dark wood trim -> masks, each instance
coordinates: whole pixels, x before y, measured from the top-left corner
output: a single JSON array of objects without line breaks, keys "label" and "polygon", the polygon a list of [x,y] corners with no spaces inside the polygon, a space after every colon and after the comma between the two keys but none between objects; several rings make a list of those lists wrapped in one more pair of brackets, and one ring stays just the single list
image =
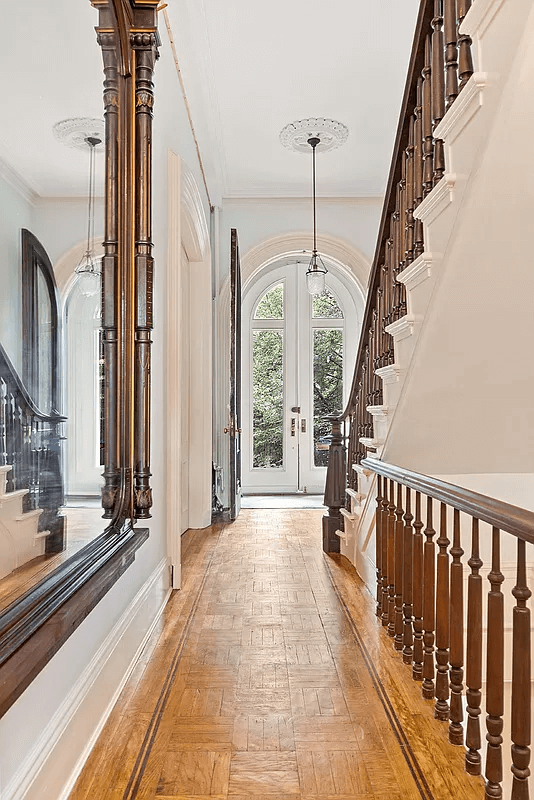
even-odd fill
[{"label": "dark wood trim", "polygon": [[0,717],[6,712],[85,618],[135,559],[135,553],[148,538],[148,529],[130,529],[124,533],[111,536],[104,535],[94,543],[101,552],[88,563],[88,555],[85,551],[74,556],[34,590],[23,597],[15,609],[8,609],[0,618],[3,624],[11,616],[11,624],[0,640]]},{"label": "dark wood trim", "polygon": [[45,249],[35,235],[26,229],[21,229],[22,325],[22,380],[29,392],[35,404],[39,405],[38,389],[39,367],[37,292],[37,271],[40,269],[46,284],[50,300],[52,321],[51,338],[52,363],[51,368],[51,409],[57,412],[59,399],[59,297],[53,267]]},{"label": "dark wood trim", "polygon": [[347,406],[340,419],[345,420],[355,408],[358,392],[358,384],[360,380],[368,339],[366,334],[372,326],[374,309],[376,304],[376,294],[380,284],[381,268],[385,258],[391,214],[395,211],[397,186],[402,176],[402,160],[400,154],[409,146],[410,119],[417,104],[417,79],[424,67],[424,48],[422,42],[426,33],[430,29],[433,16],[433,2],[421,0],[400,113],[399,122],[394,144],[392,158],[380,223],[376,248],[368,284],[366,305],[362,325],[362,329],[356,361],[352,385]]},{"label": "dark wood trim", "polygon": [[534,543],[534,513],[504,502],[453,484],[392,465],[374,458],[365,458],[361,463],[363,467],[423,494],[444,503],[494,527],[507,532],[527,542]]},{"label": "dark wood trim", "polygon": [[[105,78],[104,99],[106,129],[106,197],[102,295],[103,302],[104,398],[105,460],[103,496],[104,516],[112,521],[103,533],[0,614],[0,716],[9,708],[136,557],[135,552],[148,537],[148,529],[134,529],[134,520],[149,517],[152,500],[150,485],[150,333],[152,326],[152,289],[153,271],[151,229],[151,131],[153,102],[152,73],[160,42],[157,30],[157,0],[91,0],[99,12],[98,41],[102,49]],[[27,239],[27,255],[32,257],[31,247],[48,267],[53,281],[53,272],[45,253],[38,251],[39,242]],[[30,296],[23,309],[28,315],[35,303]]]}]

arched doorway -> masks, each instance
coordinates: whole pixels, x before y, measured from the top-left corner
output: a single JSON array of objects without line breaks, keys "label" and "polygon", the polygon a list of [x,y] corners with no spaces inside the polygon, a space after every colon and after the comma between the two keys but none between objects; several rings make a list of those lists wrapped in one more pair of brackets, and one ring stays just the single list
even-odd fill
[{"label": "arched doorway", "polygon": [[311,297],[306,290],[304,276],[306,264],[286,259],[282,265],[272,264],[257,273],[245,290],[243,303],[243,493],[290,493],[297,492],[322,493],[326,472],[329,425],[324,416],[342,409],[346,400],[353,369],[363,309],[363,296],[356,280],[330,263],[325,295]]}]

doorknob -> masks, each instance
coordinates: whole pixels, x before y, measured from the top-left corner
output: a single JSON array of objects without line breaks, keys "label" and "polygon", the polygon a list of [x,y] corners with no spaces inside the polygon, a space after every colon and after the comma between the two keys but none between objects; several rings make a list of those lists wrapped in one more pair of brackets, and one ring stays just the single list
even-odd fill
[{"label": "doorknob", "polygon": [[295,406],[291,408],[292,413],[295,413],[300,414],[301,408],[300,410],[300,406]]}]

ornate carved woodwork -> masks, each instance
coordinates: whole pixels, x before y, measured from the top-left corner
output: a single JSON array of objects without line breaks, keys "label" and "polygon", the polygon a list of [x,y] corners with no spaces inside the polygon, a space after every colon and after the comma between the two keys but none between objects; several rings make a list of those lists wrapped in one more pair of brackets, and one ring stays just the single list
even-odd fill
[{"label": "ornate carved woodwork", "polygon": [[97,39],[102,51],[104,71],[104,108],[106,128],[105,227],[102,291],[104,374],[104,485],[102,493],[104,516],[110,522],[103,533],[0,614],[0,714],[6,711],[132,561],[138,548],[148,536],[148,530],[133,528],[136,520],[149,518],[152,504],[150,476],[150,353],[153,318],[152,288],[153,274],[151,209],[151,131],[154,100],[152,78],[159,42],[157,27],[157,0],[93,0],[92,4],[99,12]]}]

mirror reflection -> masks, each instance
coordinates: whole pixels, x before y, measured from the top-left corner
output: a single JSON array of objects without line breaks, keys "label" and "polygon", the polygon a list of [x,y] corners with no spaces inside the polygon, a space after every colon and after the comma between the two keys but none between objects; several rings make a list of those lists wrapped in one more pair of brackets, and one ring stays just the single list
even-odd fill
[{"label": "mirror reflection", "polygon": [[[101,53],[95,35],[96,14],[89,4],[59,0],[45,19],[15,10],[12,33],[4,51],[4,83],[11,83],[17,75],[17,90],[6,107],[0,141],[0,267],[3,289],[0,295],[0,612],[104,530],[101,505],[102,467],[102,367],[100,259],[103,251],[104,166]],[[62,53],[62,58],[50,59],[50,52]]]}]

